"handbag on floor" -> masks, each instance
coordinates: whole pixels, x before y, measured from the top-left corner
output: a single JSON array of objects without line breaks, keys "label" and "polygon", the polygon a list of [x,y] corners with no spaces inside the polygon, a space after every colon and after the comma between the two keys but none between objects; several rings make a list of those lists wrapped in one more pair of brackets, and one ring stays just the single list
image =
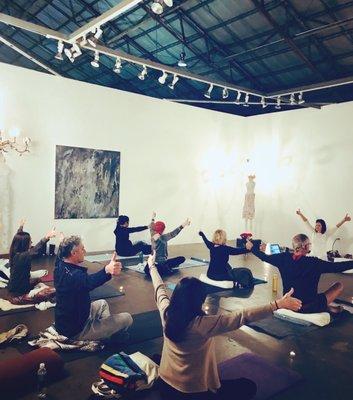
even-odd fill
[{"label": "handbag on floor", "polygon": [[238,268],[234,268],[229,272],[231,276],[233,281],[241,287],[241,288],[248,289],[252,288],[254,285],[254,278],[252,273],[250,269],[245,267],[242,267]]}]

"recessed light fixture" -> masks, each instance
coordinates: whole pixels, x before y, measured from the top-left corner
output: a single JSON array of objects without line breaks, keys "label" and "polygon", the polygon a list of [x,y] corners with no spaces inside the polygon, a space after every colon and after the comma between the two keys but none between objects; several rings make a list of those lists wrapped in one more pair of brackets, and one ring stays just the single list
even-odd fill
[{"label": "recessed light fixture", "polygon": [[180,54],[178,62],[178,66],[181,67],[187,67],[187,64],[185,60],[186,56],[185,52],[183,50]]}]

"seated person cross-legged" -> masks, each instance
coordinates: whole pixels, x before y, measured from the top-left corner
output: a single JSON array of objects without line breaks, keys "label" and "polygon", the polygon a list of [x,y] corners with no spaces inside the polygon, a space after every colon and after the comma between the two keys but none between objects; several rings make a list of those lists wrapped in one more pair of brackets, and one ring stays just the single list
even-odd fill
[{"label": "seated person cross-legged", "polygon": [[47,242],[56,235],[55,229],[49,231],[45,237],[38,242],[35,246],[31,247],[32,243],[30,233],[23,231],[25,221],[22,220],[19,228],[12,241],[9,253],[10,277],[8,285],[8,289],[11,297],[8,299],[12,304],[21,305],[45,301],[55,296],[55,288],[45,288],[36,293],[34,296],[29,296],[29,292],[40,282],[40,279],[31,279],[30,275],[32,259],[40,253]]},{"label": "seated person cross-legged", "polygon": [[133,321],[131,315],[127,313],[111,314],[108,303],[103,299],[91,302],[90,295],[90,291],[110,280],[114,276],[120,275],[122,264],[116,260],[116,253],[114,253],[109,263],[101,271],[91,274],[87,274],[87,268],[80,265],[84,260],[86,252],[80,237],[76,236],[71,236],[64,239],[60,245],[60,258],[58,257],[54,273],[54,284],[56,289],[55,328],[61,334],[71,339],[84,340],[98,340],[109,339],[114,333],[126,333]]},{"label": "seated person cross-legged", "polygon": [[142,241],[139,241],[133,244],[129,239],[129,234],[131,233],[140,232],[148,229],[148,226],[129,227],[129,217],[121,214],[118,218],[117,225],[114,232],[116,239],[115,250],[118,255],[127,257],[135,255],[142,252],[144,254],[151,254],[151,245],[148,244]]},{"label": "seated person cross-legged", "polygon": [[210,252],[210,263],[207,272],[207,278],[217,281],[236,281],[235,274],[233,273],[233,269],[229,263],[229,255],[239,255],[244,254],[250,252],[245,248],[236,248],[226,245],[227,240],[226,231],[218,229],[214,232],[212,242],[208,240],[204,233],[201,230],[199,233]]},{"label": "seated person cross-legged", "polygon": [[255,249],[249,240],[246,245],[247,249],[252,251],[255,256],[268,263],[278,268],[282,279],[284,293],[293,286],[296,297],[302,301],[303,305],[300,312],[305,313],[315,313],[328,311],[337,312],[340,308],[329,306],[342,292],[344,286],[339,282],[335,283],[323,293],[318,293],[318,285],[321,274],[328,273],[342,272],[353,268],[353,261],[349,261],[342,263],[333,263],[314,257],[309,256],[311,243],[308,237],[303,234],[299,234],[293,237],[292,242],[294,253],[292,254],[288,252],[278,254],[268,255],[258,249]]},{"label": "seated person cross-legged", "polygon": [[250,380],[244,378],[221,382],[218,373],[214,337],[239,328],[244,324],[264,318],[271,315],[273,311],[279,308],[284,308],[296,311],[301,307],[301,302],[295,298],[291,297],[293,290],[278,300],[260,307],[255,307],[219,315],[206,315],[201,308],[206,297],[201,281],[193,277],[186,277],[180,280],[170,297],[155,264],[155,253],[148,258],[148,265],[154,288],[155,298],[162,322],[164,341],[159,372],[160,376],[159,386],[163,399],[174,400],[184,399],[197,400],[215,399],[243,400],[253,398],[256,393],[256,384]]},{"label": "seated person cross-legged", "polygon": [[[152,220],[150,226],[151,239],[152,247],[156,252],[156,264],[159,272],[161,275],[172,274],[174,269],[179,267],[179,265],[185,262],[185,257],[181,256],[176,257],[172,258],[168,258],[168,241],[175,237],[186,227],[190,225],[191,221],[188,219],[183,223],[172,231],[165,234],[165,223],[162,221],[154,221],[155,213],[153,213]],[[147,264],[144,271],[148,277],[149,274],[149,269]]]}]

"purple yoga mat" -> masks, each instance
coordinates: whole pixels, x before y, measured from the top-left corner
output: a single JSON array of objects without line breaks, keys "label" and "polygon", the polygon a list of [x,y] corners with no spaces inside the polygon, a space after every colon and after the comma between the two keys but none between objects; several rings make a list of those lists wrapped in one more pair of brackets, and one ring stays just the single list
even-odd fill
[{"label": "purple yoga mat", "polygon": [[252,353],[244,353],[234,358],[224,361],[218,365],[220,380],[227,380],[241,378],[248,378],[257,384],[257,393],[255,397],[256,400],[263,400],[268,399],[280,392],[287,389],[298,382],[302,380],[302,376],[298,373],[289,369],[280,367],[269,363],[264,358]]}]

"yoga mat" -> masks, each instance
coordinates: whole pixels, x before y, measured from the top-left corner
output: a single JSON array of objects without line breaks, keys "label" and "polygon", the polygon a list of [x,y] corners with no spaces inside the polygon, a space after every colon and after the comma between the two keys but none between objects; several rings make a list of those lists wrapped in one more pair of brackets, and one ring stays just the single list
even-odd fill
[{"label": "yoga mat", "polygon": [[[250,290],[248,289],[237,289],[239,288],[226,289],[207,284],[203,282],[202,281],[203,286],[206,291],[207,294],[219,293],[221,292],[234,293],[234,296],[238,296],[236,295],[244,292],[248,292]],[[171,282],[167,282],[166,284],[167,288],[173,291],[175,289],[176,285],[176,284]],[[254,285],[265,283],[267,283],[267,281],[260,279],[254,278]]]},{"label": "yoga mat", "polygon": [[90,292],[90,297],[92,301],[100,299],[104,299],[111,298],[124,295],[124,292],[121,292],[116,288],[108,284],[103,285],[96,288]]},{"label": "yoga mat", "polygon": [[[246,378],[251,380],[257,384],[257,392],[254,399],[259,400],[266,400],[298,383],[303,379],[300,374],[292,370],[274,365],[270,363],[265,359],[253,353],[244,353],[234,358],[224,361],[218,365],[219,374],[221,380],[226,380],[242,378]],[[234,394],[234,398],[236,398],[236,394]]]},{"label": "yoga mat", "polygon": [[33,306],[35,305],[29,305],[29,307],[19,308],[8,310],[6,311],[0,310],[0,317],[4,316],[9,315],[26,312],[33,311],[39,311]]},{"label": "yoga mat", "polygon": [[186,268],[195,267],[204,266],[208,264],[208,262],[196,259],[195,259],[191,257],[190,259],[186,259],[186,260],[184,263],[180,264],[178,268],[174,268],[177,269],[182,269]]},{"label": "yoga mat", "polygon": [[124,268],[134,271],[139,273],[144,274],[144,270],[145,264],[143,263],[144,264],[138,263],[140,264],[132,265],[124,265]]},{"label": "yoga mat", "polygon": [[317,329],[320,327],[313,325],[301,325],[286,321],[271,316],[261,320],[247,324],[248,326],[257,331],[268,335],[278,339],[282,339],[289,336],[297,336]]},{"label": "yoga mat", "polygon": [[[111,259],[113,251],[112,253],[99,254],[95,255],[89,255],[85,257],[85,261],[94,262],[101,262],[108,261]],[[133,259],[139,260],[140,258],[140,256],[138,255],[126,257],[117,255],[117,259],[120,261],[129,260],[135,260]],[[148,259],[146,258],[149,256],[145,255],[143,257],[144,259]]]}]

